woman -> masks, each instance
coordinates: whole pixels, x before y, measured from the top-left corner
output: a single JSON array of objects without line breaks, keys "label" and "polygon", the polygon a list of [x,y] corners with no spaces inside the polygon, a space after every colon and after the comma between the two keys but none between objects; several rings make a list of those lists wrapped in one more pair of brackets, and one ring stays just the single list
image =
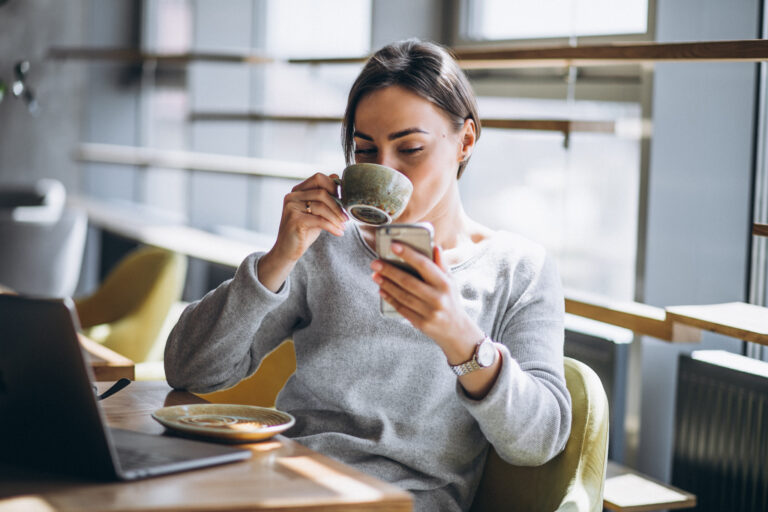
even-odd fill
[{"label": "woman", "polygon": [[[411,40],[386,46],[370,58],[351,90],[342,132],[346,161],[373,162],[396,168],[413,182],[414,193],[398,222],[430,221],[435,229],[434,262],[401,244],[392,248],[420,272],[423,282],[376,258],[371,228],[350,223],[333,198],[335,175],[315,174],[285,196],[277,241],[269,252],[248,256],[233,277],[186,310],[168,340],[165,359],[168,382],[174,387],[203,392],[229,387],[256,370],[262,358],[289,336],[294,341],[298,368],[278,396],[277,407],[293,414],[298,422],[287,434],[309,447],[413,492],[416,510],[466,510],[470,507],[490,442],[504,459],[518,465],[541,465],[562,450],[570,431],[570,397],[565,386],[563,366],[563,298],[556,269],[541,247],[509,233],[494,232],[469,219],[462,208],[457,181],[466,167],[480,131],[474,94],[454,60],[438,45]],[[380,315],[379,295],[394,305],[407,322]]]}]

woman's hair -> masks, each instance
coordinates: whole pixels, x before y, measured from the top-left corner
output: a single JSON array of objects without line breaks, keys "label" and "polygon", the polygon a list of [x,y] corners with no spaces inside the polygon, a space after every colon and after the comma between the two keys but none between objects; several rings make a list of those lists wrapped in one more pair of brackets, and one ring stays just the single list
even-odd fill
[{"label": "woman's hair", "polygon": [[[480,136],[480,124],[475,95],[466,77],[450,53],[443,47],[431,42],[423,42],[415,38],[386,45],[370,57],[351,88],[344,117],[342,123],[342,142],[347,164],[354,162],[355,145],[354,140],[354,123],[356,108],[363,97],[372,92],[390,86],[396,85],[409,90],[434,104],[447,114],[457,130],[462,127],[466,119],[473,119],[476,129],[476,138]],[[469,160],[469,156],[458,165],[457,179],[461,176]]]}]

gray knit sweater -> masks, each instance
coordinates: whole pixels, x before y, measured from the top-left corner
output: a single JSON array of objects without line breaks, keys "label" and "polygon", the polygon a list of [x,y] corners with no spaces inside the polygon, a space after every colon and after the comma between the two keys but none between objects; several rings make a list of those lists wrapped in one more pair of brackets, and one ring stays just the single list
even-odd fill
[{"label": "gray knit sweater", "polygon": [[372,281],[369,265],[376,256],[353,225],[341,239],[324,233],[302,257],[279,292],[274,294],[260,283],[255,270],[260,253],[245,259],[232,278],[186,309],[168,339],[165,355],[166,378],[172,387],[203,393],[230,387],[256,370],[262,358],[288,337],[294,340],[298,368],[278,396],[277,408],[295,415],[296,425],[285,433],[304,445],[413,492],[416,511],[467,510],[470,506],[490,443],[505,460],[518,465],[539,465],[562,451],[570,431],[570,397],[565,385],[563,365],[563,297],[556,267],[540,247],[516,235],[501,232],[483,242],[477,255],[450,270],[470,315],[499,346],[503,357],[500,376],[486,397],[474,401],[464,393],[438,345],[407,322],[380,316],[378,286]]}]

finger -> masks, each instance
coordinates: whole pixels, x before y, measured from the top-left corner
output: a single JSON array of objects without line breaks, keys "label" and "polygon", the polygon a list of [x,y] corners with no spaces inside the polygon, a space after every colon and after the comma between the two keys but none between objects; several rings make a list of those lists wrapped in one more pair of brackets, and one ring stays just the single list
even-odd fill
[{"label": "finger", "polygon": [[381,291],[401,305],[413,311],[421,316],[426,316],[435,309],[419,295],[408,288],[403,287],[396,283],[380,275],[373,278],[379,285]]},{"label": "finger", "polygon": [[325,190],[327,193],[335,196],[337,192],[337,186],[332,177],[321,173],[317,173],[292,188],[292,191],[297,192],[295,191],[309,190],[319,188]]},{"label": "finger", "polygon": [[327,231],[336,236],[344,236],[344,229],[333,222],[322,216],[313,214],[309,214],[297,205],[292,204],[289,206],[290,212],[289,216],[290,220],[290,224],[300,231],[308,231],[316,229],[321,229]]},{"label": "finger", "polygon": [[421,253],[403,243],[393,242],[391,246],[392,251],[417,271],[425,282],[443,290],[447,283],[446,272],[444,271],[429,258],[425,256]]},{"label": "finger", "polygon": [[390,304],[398,313],[415,327],[420,330],[423,326],[423,317],[413,310],[402,304],[384,291],[380,289],[380,296]]},{"label": "finger", "polygon": [[328,210],[323,210],[324,206],[319,202],[311,202],[308,210],[305,202],[293,202],[290,206],[298,225],[306,227],[320,227],[341,237],[345,231],[345,225],[339,222],[333,214]]},{"label": "finger", "polygon": [[425,282],[417,275],[415,275],[409,270],[404,269],[388,261],[379,259],[371,263],[371,268],[377,274],[392,281],[402,288],[413,290],[416,294],[423,295],[432,294],[436,295],[433,286]]},{"label": "finger", "polygon": [[[374,272],[373,278],[376,283],[401,301],[408,304],[421,313],[426,315],[431,310],[439,309],[442,305],[442,293],[431,285],[392,264],[382,260],[377,260],[370,265]],[[420,304],[415,303],[418,299]],[[410,300],[405,297],[412,297]]]},{"label": "finger", "polygon": [[[307,213],[311,213],[323,216],[337,223],[343,228],[348,219],[335,200],[321,189],[309,189],[311,190],[292,192],[286,196],[286,201],[298,204],[298,208]],[[309,203],[309,211],[306,204]]]},{"label": "finger", "polygon": [[441,246],[435,245],[433,252],[433,258],[436,265],[447,274],[449,272],[449,268],[445,263],[443,257],[443,251]]},{"label": "finger", "polygon": [[349,218],[342,208],[335,195],[331,195],[320,189],[310,189],[310,190],[298,192],[303,199],[313,201],[320,201],[327,205],[339,218],[342,223],[347,221]]},{"label": "finger", "polygon": [[344,230],[346,225],[345,219],[340,216],[331,206],[324,202],[319,200],[307,200],[305,201],[295,201],[296,209],[298,209],[305,214],[317,216],[321,217],[331,222],[339,228],[339,229]]}]

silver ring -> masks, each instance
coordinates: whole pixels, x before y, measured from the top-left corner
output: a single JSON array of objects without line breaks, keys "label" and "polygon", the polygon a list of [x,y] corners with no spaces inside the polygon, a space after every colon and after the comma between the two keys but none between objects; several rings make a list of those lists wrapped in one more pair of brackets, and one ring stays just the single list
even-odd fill
[{"label": "silver ring", "polygon": [[310,214],[312,214],[311,205],[311,201],[306,201],[305,206],[305,213]]}]

